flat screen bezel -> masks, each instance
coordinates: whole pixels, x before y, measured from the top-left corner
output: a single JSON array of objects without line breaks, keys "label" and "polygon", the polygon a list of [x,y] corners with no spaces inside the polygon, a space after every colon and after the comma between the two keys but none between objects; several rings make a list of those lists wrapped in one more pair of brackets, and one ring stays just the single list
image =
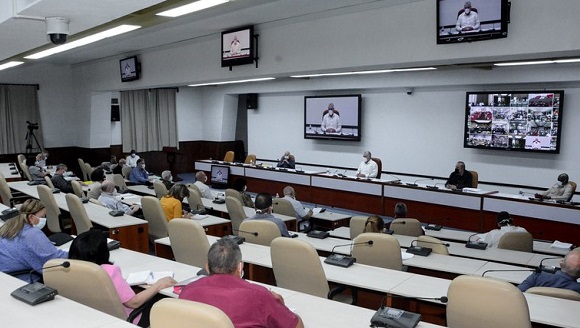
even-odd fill
[{"label": "flat screen bezel", "polygon": [[[242,65],[252,64],[255,59],[255,49],[254,30],[254,26],[246,26],[238,28],[232,29],[222,32],[221,37],[221,67],[228,67]],[[225,54],[230,51],[224,47],[224,43],[227,43],[227,41],[231,35],[235,35],[236,34],[245,33],[249,43],[249,51],[248,55],[236,58],[227,58]],[[242,48],[243,50],[248,48]]]},{"label": "flat screen bezel", "polygon": [[[310,96],[304,96],[304,124],[303,129],[304,135],[304,139],[334,140],[349,141],[361,141],[362,131],[362,94],[346,94],[344,95],[332,95]],[[310,124],[307,122],[308,100],[311,99],[318,99],[322,100],[326,98],[325,103],[336,103],[336,100],[341,98],[356,98],[356,105],[357,107],[356,112],[358,123],[356,127],[358,131],[357,135],[338,135],[316,134],[307,133]],[[351,128],[354,126],[342,124],[342,128]],[[341,109],[335,105],[335,108],[340,111]]]},{"label": "flat screen bezel", "polygon": [[[137,80],[140,78],[140,74],[139,63],[137,57],[138,56],[132,56],[120,60],[119,63],[121,77],[121,81],[123,82],[127,82]],[[134,66],[134,74],[129,76],[124,76],[124,68],[125,64],[130,64],[133,68]]]},{"label": "flat screen bezel", "polygon": [[[220,187],[227,187],[229,183],[230,173],[231,175],[230,167],[221,165],[211,165],[210,172],[210,182],[212,186]],[[225,169],[226,169],[227,173],[227,178],[225,183],[217,182],[213,180],[213,175],[214,177],[213,171],[214,173],[214,168]]]}]

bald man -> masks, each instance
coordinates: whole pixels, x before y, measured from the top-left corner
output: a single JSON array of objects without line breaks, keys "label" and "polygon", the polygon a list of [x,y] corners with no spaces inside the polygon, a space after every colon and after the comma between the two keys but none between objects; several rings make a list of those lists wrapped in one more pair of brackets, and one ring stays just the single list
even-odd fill
[{"label": "bald man", "polygon": [[535,287],[550,287],[568,289],[580,293],[580,285],[577,281],[580,277],[580,248],[575,248],[574,250],[570,251],[560,263],[561,270],[556,272],[555,274],[544,272],[534,273],[524,280],[518,287],[522,291],[524,292],[530,288]]}]

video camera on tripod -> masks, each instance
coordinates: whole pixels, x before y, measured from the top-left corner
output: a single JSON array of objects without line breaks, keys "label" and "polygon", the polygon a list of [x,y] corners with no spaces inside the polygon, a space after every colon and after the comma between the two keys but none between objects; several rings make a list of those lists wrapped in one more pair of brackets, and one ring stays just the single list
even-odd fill
[{"label": "video camera on tripod", "polygon": [[[29,121],[25,121],[28,125],[27,127],[28,131],[26,135],[25,140],[27,141],[26,148],[26,153],[31,153],[36,150],[38,151],[42,151],[42,148],[39,143],[34,133],[34,130],[38,130],[40,128],[39,127],[38,123],[32,123]],[[35,142],[37,148],[33,148],[33,143]]]},{"label": "video camera on tripod", "polygon": [[39,127],[38,123],[31,123],[30,121],[26,121],[26,122],[28,125],[27,129],[31,131],[39,129]]}]

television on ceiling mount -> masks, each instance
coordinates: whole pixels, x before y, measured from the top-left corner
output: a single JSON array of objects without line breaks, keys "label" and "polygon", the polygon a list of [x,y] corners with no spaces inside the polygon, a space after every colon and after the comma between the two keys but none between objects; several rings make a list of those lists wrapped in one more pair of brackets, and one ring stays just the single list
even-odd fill
[{"label": "television on ceiling mount", "polygon": [[[437,44],[446,44],[477,41],[502,38],[506,38],[508,34],[508,26],[510,14],[511,3],[507,0],[437,0]],[[466,11],[469,2],[471,5],[470,10]]]},{"label": "television on ceiling mount", "polygon": [[120,60],[120,66],[121,82],[127,82],[137,80],[140,78],[140,65],[137,59],[137,56],[130,56],[132,57],[125,58]]},{"label": "television on ceiling mount", "polygon": [[359,93],[355,95],[321,96],[306,96],[304,100],[304,139],[323,139],[336,140],[357,141],[361,141],[361,103],[362,97]]},{"label": "television on ceiling mount", "polygon": [[544,153],[559,153],[560,149],[562,122],[562,114],[564,95],[564,90],[541,90],[543,91],[483,92],[467,92],[466,99],[464,148],[498,149],[502,150]]},{"label": "television on ceiling mount", "polygon": [[237,28],[222,32],[221,41],[221,67],[228,67],[240,65],[251,64],[254,62],[256,53],[255,54],[254,26],[247,26],[245,27]]}]

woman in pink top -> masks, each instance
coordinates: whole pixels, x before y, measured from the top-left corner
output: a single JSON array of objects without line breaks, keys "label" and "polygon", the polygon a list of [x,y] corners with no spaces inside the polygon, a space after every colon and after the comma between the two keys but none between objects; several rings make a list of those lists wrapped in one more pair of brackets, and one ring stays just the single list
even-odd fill
[{"label": "woman in pink top", "polygon": [[[107,241],[102,231],[96,229],[92,229],[77,236],[72,243],[69,252],[69,259],[83,260],[100,265],[110,276],[121,301],[124,304],[127,317],[133,310],[138,308],[156,296],[160,290],[174,285],[176,281],[169,277],[162,278],[150,287],[136,294],[128,283],[123,279],[121,271],[119,267],[111,263],[109,259],[110,254],[107,245]],[[137,316],[132,322],[142,327],[149,327],[149,317],[148,313],[154,302],[150,302],[142,315]]]}]

